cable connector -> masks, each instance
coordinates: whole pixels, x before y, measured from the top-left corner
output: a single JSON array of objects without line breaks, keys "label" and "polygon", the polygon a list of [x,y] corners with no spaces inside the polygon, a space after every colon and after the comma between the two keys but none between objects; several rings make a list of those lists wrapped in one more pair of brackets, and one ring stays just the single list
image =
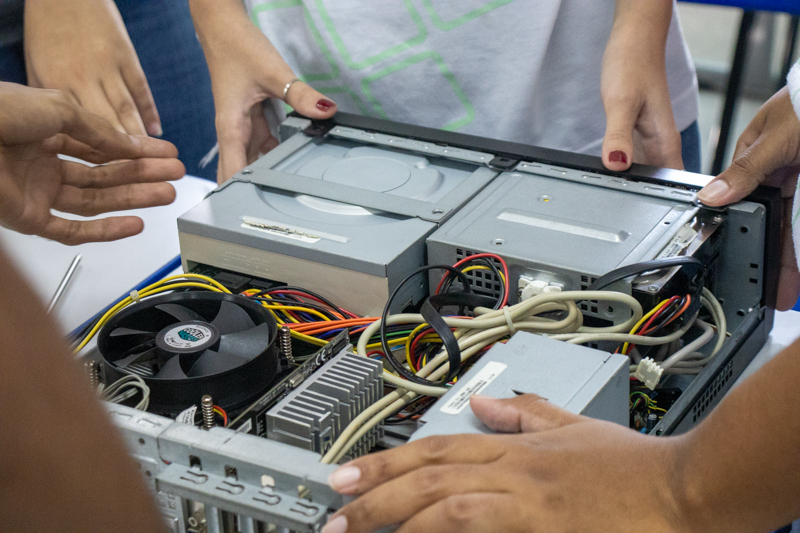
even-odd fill
[{"label": "cable connector", "polygon": [[663,368],[651,358],[648,357],[643,359],[637,366],[636,372],[634,373],[634,377],[644,383],[649,389],[654,390],[661,378],[663,373]]}]

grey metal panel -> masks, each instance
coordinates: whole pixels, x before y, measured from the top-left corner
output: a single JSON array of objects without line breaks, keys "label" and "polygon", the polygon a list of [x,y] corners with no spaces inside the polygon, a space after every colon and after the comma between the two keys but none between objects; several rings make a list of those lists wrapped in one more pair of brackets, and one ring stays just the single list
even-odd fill
[{"label": "grey metal panel", "polygon": [[173,463],[158,476],[157,481],[159,489],[188,500],[204,502],[206,506],[206,516],[210,523],[216,522],[216,509],[221,509],[266,523],[277,523],[294,531],[313,533],[319,532],[327,518],[327,506],[279,493],[259,485],[253,485],[220,475]]},{"label": "grey metal panel", "polygon": [[650,242],[646,249],[651,248],[654,239],[674,234],[678,228],[677,221],[686,213],[695,209],[691,205],[576,183],[555,178],[515,173],[502,175],[428,239],[429,251],[433,243],[443,243],[473,250],[491,250],[504,256],[548,267],[566,269],[596,275],[601,275],[619,266],[644,241]]},{"label": "grey metal panel", "polygon": [[[216,194],[195,207],[178,219],[178,231],[221,241],[220,245],[231,243],[374,275],[385,277],[388,265],[409,249],[416,246],[420,249],[414,253],[422,258],[425,237],[435,229],[435,224],[414,218],[401,219],[380,215],[374,215],[376,223],[360,226],[345,225],[343,220],[312,222],[272,208],[263,198],[256,186],[248,183],[237,182],[225,189],[225,194]],[[267,233],[256,228],[242,227],[246,219],[257,219],[271,222],[276,226],[284,227],[318,236],[319,240],[315,242],[305,242],[275,233]]]},{"label": "grey metal panel", "polygon": [[500,363],[508,366],[479,393],[496,398],[510,398],[519,394],[534,393],[545,398],[550,402],[576,414],[584,414],[624,425],[628,425],[628,394],[629,359],[624,356],[566,343],[524,332],[517,332],[507,344],[497,344],[472,367],[421,419],[422,426],[409,440],[417,440],[428,436],[467,433],[492,433],[489,429],[478,420],[468,407],[456,415],[442,412],[442,408],[470,385],[470,381],[491,363]]}]

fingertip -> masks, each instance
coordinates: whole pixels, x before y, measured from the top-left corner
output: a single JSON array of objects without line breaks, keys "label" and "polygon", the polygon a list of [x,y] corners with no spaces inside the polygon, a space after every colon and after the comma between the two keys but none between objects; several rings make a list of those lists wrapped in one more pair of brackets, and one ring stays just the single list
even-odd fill
[{"label": "fingertip", "polygon": [[610,151],[604,155],[603,160],[604,166],[608,169],[614,171],[627,171],[631,166],[632,158],[627,151],[616,149]]},{"label": "fingertip", "polygon": [[161,138],[163,135],[163,130],[160,122],[153,122],[148,124],[147,128],[148,134],[154,137]]},{"label": "fingertip", "polygon": [[731,193],[731,188],[725,179],[716,179],[697,192],[697,199],[703,203],[710,206],[716,206],[725,205],[727,200]]}]

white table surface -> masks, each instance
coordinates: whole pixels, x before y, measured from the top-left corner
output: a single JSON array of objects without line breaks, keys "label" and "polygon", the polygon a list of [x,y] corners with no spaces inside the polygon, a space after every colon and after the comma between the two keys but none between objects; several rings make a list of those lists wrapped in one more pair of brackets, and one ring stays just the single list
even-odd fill
[{"label": "white table surface", "polygon": [[[144,219],[145,229],[140,235],[109,243],[94,243],[71,247],[38,237],[19,234],[5,228],[0,228],[0,245],[31,283],[42,301],[47,305],[76,254],[82,254],[82,260],[53,314],[65,332],[71,331],[180,254],[176,221],[178,217],[202,200],[205,195],[216,187],[216,183],[193,177],[185,177],[173,183],[177,194],[175,202],[168,206],[113,214],[134,214]],[[68,216],[77,220],[82,217]]]},{"label": "white table surface", "polygon": [[[201,201],[204,196],[216,186],[213,182],[192,177],[186,177],[174,183],[177,193],[177,200],[169,206],[140,210],[134,213],[145,220],[145,228],[142,234],[124,240],[111,243],[96,243],[70,247],[37,237],[21,235],[0,227],[0,243],[33,285],[44,303],[48,303],[75,255],[79,253],[84,257],[54,313],[65,332],[72,330],[167,263],[180,253],[176,221],[179,216]],[[776,312],[775,324],[768,341],[739,379],[737,384],[750,375],[782,350],[800,337],[800,312]]]}]

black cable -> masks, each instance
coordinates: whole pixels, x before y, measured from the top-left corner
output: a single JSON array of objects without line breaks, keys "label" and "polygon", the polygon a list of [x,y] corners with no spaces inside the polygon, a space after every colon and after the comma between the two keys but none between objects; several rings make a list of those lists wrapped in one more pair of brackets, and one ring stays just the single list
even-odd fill
[{"label": "black cable", "polygon": [[[398,293],[407,282],[419,274],[433,270],[444,269],[458,276],[465,288],[465,293],[459,294],[469,294],[471,289],[468,280],[464,274],[450,265],[431,265],[418,268],[402,280],[393,291],[386,303],[382,313],[379,329],[381,345],[387,360],[395,371],[401,376],[408,380],[418,384],[445,387],[448,380],[441,382],[435,382],[417,376],[409,371],[395,358],[387,340],[386,323],[391,305]],[[460,366],[460,350],[456,342],[455,349],[448,350],[448,358],[450,362],[450,368],[448,375],[453,372],[454,365],[457,370]],[[451,330],[447,326],[447,333],[435,329],[441,325],[430,324],[443,340],[447,350],[448,344],[445,338],[448,332],[453,338]],[[422,307],[430,306],[428,297]],[[426,322],[431,323],[426,316]],[[423,317],[427,314],[423,312]],[[435,320],[431,315],[431,319]]]},{"label": "black cable", "polygon": [[705,266],[702,262],[695,258],[690,256],[678,256],[676,257],[652,260],[628,265],[614,270],[600,277],[588,287],[587,291],[597,291],[605,288],[615,282],[636,275],[646,272],[675,267],[681,267],[685,268],[690,267],[694,268],[698,271],[695,277],[689,278],[694,281],[700,273],[704,278],[705,270]]},{"label": "black cable", "polygon": [[344,317],[348,317],[351,316],[343,312],[340,308],[324,297],[305,288],[293,286],[282,286],[280,287],[276,287],[262,292],[265,294],[289,290],[294,291],[303,292],[318,299],[340,314]]},{"label": "black cable", "polygon": [[[487,267],[494,275],[503,289],[497,302],[493,307],[494,310],[499,309],[509,289],[506,281],[504,282],[499,270],[492,260],[485,258],[477,258],[466,262],[458,267],[461,271],[470,266],[478,265]],[[442,285],[441,293],[447,293],[454,279],[449,272],[445,274],[445,279]]]}]

